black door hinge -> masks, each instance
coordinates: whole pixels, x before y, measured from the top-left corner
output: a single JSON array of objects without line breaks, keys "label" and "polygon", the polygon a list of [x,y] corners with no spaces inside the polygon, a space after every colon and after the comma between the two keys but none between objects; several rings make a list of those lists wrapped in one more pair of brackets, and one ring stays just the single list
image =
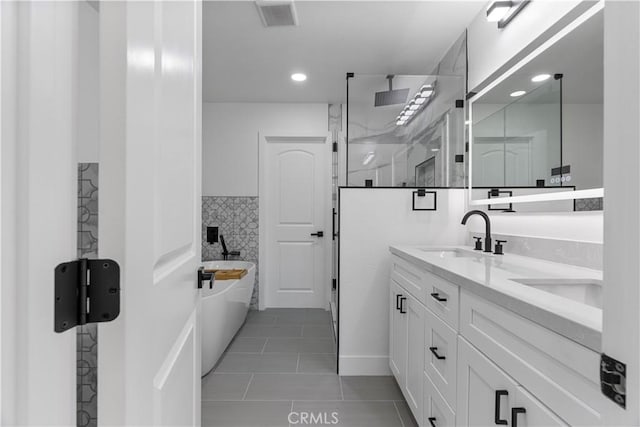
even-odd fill
[{"label": "black door hinge", "polygon": [[623,363],[603,353],[601,354],[600,371],[600,380],[602,393],[617,404],[623,408],[626,408],[626,364]]},{"label": "black door hinge", "polygon": [[332,147],[332,151],[334,152],[338,152],[338,144],[337,142],[333,142]]},{"label": "black door hinge", "polygon": [[120,271],[119,266],[115,261],[108,259],[83,259],[59,264],[55,269],[54,316],[54,331],[60,333],[79,325],[90,323],[107,322],[116,319],[120,312]]}]

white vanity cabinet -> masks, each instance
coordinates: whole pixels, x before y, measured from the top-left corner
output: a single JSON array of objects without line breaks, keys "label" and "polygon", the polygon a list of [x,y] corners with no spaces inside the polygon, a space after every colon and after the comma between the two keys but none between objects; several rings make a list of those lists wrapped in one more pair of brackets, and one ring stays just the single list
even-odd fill
[{"label": "white vanity cabinet", "polygon": [[459,337],[459,349],[458,358],[459,370],[457,426],[477,426],[500,425],[538,427],[568,426],[563,421],[537,399],[530,394],[505,372],[496,365],[463,338]]},{"label": "white vanity cabinet", "polygon": [[500,306],[472,292],[396,255],[392,255],[390,289],[390,367],[418,423],[425,427],[502,425],[516,427],[539,427],[600,424],[600,414],[609,402],[600,395],[598,379],[599,354],[557,333]]},{"label": "white vanity cabinet", "polygon": [[391,296],[390,329],[390,367],[403,393],[408,404],[415,416],[422,413],[423,385],[422,374],[423,370],[424,346],[424,307],[409,293],[392,279],[391,284]]},{"label": "white vanity cabinet", "polygon": [[407,321],[406,310],[400,307],[406,306],[404,299],[407,293],[392,279],[390,289],[390,324],[390,368],[398,383],[402,389],[406,381],[407,351],[408,351],[407,344]]}]

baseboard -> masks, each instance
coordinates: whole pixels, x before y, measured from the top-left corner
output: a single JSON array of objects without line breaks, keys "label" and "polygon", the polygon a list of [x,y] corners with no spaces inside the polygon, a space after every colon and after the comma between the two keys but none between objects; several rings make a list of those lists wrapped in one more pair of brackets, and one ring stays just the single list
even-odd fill
[{"label": "baseboard", "polygon": [[339,375],[344,376],[387,376],[392,375],[389,365],[389,360],[388,356],[339,356]]}]

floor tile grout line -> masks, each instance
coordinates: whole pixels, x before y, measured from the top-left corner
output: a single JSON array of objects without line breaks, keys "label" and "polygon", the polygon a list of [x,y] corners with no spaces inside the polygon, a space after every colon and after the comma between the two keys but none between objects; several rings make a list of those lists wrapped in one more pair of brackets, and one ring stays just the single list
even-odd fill
[{"label": "floor tile grout line", "polygon": [[399,409],[395,401],[394,400],[393,404],[395,408],[396,412],[397,415],[400,421],[401,426],[404,427],[404,422],[401,415],[400,414]]},{"label": "floor tile grout line", "polygon": [[261,354],[264,354],[265,352],[265,351],[267,344],[268,343],[270,338],[268,337],[267,337],[264,344],[262,349]]},{"label": "floor tile grout line", "polygon": [[245,400],[248,393],[249,388],[253,380],[255,374],[253,373],[252,373],[249,381],[246,388],[244,393],[243,396],[242,400],[244,401]]},{"label": "floor tile grout line", "polygon": [[300,373],[299,369],[300,363],[300,353],[298,353],[297,358],[297,360],[296,373]]},{"label": "floor tile grout line", "polygon": [[341,400],[343,401],[345,400],[344,397],[343,387],[342,380],[341,376],[338,375],[339,382],[341,395]]}]

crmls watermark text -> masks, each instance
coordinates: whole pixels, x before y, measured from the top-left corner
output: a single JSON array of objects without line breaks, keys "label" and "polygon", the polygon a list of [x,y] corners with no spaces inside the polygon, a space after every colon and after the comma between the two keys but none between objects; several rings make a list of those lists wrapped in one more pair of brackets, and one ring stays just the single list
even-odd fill
[{"label": "crmls watermark text", "polygon": [[339,420],[338,416],[338,412],[311,412],[302,411],[298,412],[293,412],[289,413],[288,418],[289,423],[293,425],[333,425],[338,424]]}]

